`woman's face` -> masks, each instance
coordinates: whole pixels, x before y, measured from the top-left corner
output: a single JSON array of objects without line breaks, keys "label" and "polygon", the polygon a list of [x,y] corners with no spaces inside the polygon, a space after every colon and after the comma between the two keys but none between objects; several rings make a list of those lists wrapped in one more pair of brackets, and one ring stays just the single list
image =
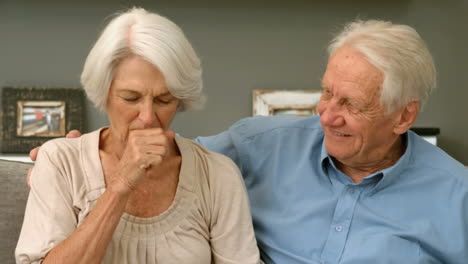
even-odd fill
[{"label": "woman's face", "polygon": [[167,130],[170,126],[176,112],[179,100],[172,95],[166,87],[165,78],[159,70],[141,57],[136,55],[133,55],[122,60],[115,69],[114,78],[111,84],[107,101],[107,111],[111,127],[111,131],[113,135],[118,137],[123,143],[126,140],[129,130],[135,127],[141,128],[141,123],[146,128],[160,128]]}]

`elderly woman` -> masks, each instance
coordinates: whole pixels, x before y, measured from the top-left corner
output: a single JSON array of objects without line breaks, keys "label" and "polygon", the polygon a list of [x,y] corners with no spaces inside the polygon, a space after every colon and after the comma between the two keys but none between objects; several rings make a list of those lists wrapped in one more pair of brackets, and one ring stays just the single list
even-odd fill
[{"label": "elderly woman", "polygon": [[75,139],[58,139],[47,142],[41,149],[31,180],[31,188],[23,225],[16,251],[17,263],[247,263],[259,263],[259,255],[253,231],[246,192],[237,167],[226,157],[209,151],[189,140],[172,134],[168,129],[177,111],[197,108],[202,102],[201,89],[202,85],[200,61],[181,30],[166,18],[135,8],[115,17],[103,32],[87,58],[81,78],[82,83],[90,100],[99,108],[107,112],[111,125]]}]

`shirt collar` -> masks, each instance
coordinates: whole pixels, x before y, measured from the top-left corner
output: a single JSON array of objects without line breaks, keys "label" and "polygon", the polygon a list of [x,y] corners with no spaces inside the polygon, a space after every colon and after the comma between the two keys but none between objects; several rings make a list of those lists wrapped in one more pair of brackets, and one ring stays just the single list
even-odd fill
[{"label": "shirt collar", "polygon": [[[362,184],[369,184],[367,183],[378,181],[373,188],[372,193],[374,193],[396,182],[399,178],[402,171],[407,167],[410,162],[411,158],[411,153],[413,152],[414,144],[412,137],[414,135],[408,136],[413,131],[409,131],[402,135],[404,143],[406,141],[406,148],[403,155],[399,159],[395,164],[387,168],[370,175],[363,180]],[[326,150],[325,144],[325,140],[323,137],[320,158],[322,168],[322,172],[329,177],[328,169],[333,169],[338,170],[335,166],[333,161],[331,157]]]},{"label": "shirt collar", "polygon": [[328,154],[325,147],[325,139],[323,136],[322,141],[321,152],[320,156],[320,160],[323,165],[324,160],[327,159],[331,158]]},{"label": "shirt collar", "polygon": [[329,177],[330,177],[328,171],[329,167],[334,165],[332,161],[331,158],[327,152],[325,146],[325,139],[323,135],[322,136],[322,142],[320,158],[320,164],[323,174]]},{"label": "shirt collar", "polygon": [[398,181],[401,175],[402,171],[406,169],[410,163],[413,150],[414,146],[414,140],[412,140],[412,136],[408,135],[413,131],[409,131],[403,135],[403,142],[406,142],[406,148],[403,155],[399,159],[395,164],[379,172],[383,174],[382,180],[374,187],[373,193],[377,192],[393,184]]}]

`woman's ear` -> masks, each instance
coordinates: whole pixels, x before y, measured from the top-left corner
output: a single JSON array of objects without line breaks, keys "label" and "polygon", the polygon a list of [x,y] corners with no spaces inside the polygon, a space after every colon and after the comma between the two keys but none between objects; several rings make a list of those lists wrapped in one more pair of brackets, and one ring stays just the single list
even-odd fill
[{"label": "woman's ear", "polygon": [[397,121],[394,127],[394,133],[399,134],[403,134],[407,132],[409,130],[416,120],[419,113],[419,110],[420,104],[419,100],[412,100],[403,107],[399,112]]}]

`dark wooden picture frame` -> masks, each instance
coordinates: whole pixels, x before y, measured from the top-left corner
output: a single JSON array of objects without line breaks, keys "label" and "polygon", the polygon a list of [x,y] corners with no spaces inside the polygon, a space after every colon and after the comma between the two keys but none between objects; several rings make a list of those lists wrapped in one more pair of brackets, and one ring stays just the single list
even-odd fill
[{"label": "dark wooden picture frame", "polygon": [[22,88],[4,87],[2,90],[2,110],[3,114],[2,121],[3,126],[2,131],[2,140],[1,149],[2,153],[28,153],[31,149],[44,143],[44,142],[53,138],[64,136],[66,132],[76,129],[84,132],[84,94],[82,89],[76,88]]}]

